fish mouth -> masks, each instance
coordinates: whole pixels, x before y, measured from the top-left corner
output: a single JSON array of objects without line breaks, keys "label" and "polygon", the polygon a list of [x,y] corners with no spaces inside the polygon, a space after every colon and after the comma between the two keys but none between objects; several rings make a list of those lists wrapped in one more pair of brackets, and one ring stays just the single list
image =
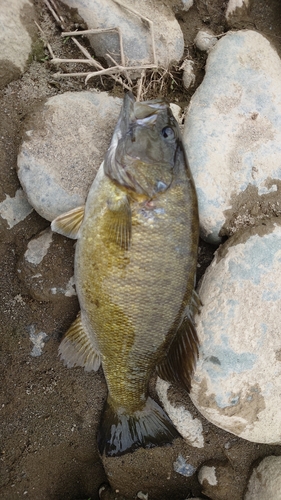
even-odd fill
[{"label": "fish mouth", "polygon": [[148,127],[154,125],[160,112],[164,110],[169,106],[168,102],[163,99],[156,99],[151,101],[147,101],[137,102],[135,98],[131,92],[127,92],[124,96],[123,105],[118,122],[116,126],[116,132],[118,128],[117,136],[119,140],[127,134],[134,126],[138,125]]},{"label": "fish mouth", "polygon": [[[114,131],[110,146],[105,156],[104,167],[105,174],[118,184],[139,194],[143,194],[150,198],[168,189],[172,181],[176,150],[178,145],[178,132],[177,125],[167,101],[163,99],[157,99],[149,101],[137,102],[132,92],[125,93],[123,104],[117,124]],[[166,130],[171,131],[166,134]]]}]

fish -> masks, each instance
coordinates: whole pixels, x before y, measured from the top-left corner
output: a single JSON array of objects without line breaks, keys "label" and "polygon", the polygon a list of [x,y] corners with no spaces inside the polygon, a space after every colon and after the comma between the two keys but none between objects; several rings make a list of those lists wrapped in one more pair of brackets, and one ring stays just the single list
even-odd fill
[{"label": "fish", "polygon": [[199,342],[193,317],[200,307],[200,301],[194,290],[199,232],[198,209],[196,191],[180,136],[179,127],[167,102],[163,98],[140,102],[129,92],[125,94],[119,118],[109,147],[88,194],[85,207],[78,207],[56,218],[50,225],[54,231],[77,240],[75,252],[75,283],[81,310],[61,342],[58,352],[67,367],[82,366],[86,371],[97,370],[101,364],[108,388],[108,395],[102,414],[97,439],[100,454],[110,457],[119,456],[137,449],[167,445],[180,436],[167,414],[149,394],[149,381],[154,373],[168,381],[180,384],[189,392],[198,354]]}]

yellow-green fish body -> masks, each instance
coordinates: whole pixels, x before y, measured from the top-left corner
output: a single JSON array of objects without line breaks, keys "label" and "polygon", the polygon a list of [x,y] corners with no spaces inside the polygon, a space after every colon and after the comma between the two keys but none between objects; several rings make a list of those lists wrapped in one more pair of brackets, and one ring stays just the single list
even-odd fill
[{"label": "yellow-green fish body", "polygon": [[148,396],[148,382],[155,368],[164,379],[181,381],[188,390],[198,351],[198,341],[191,314],[197,306],[193,290],[197,259],[198,217],[196,193],[180,140],[178,127],[168,105],[160,100],[137,104],[131,95],[127,94],[108,152],[88,195],[83,221],[79,230],[75,258],[75,280],[82,312],[62,342],[60,351],[68,366],[81,365],[89,369],[97,369],[101,360],[108,388],[108,396],[98,437],[100,451],[110,455],[120,454],[141,446],[149,447],[169,442],[178,435],[164,411]]}]

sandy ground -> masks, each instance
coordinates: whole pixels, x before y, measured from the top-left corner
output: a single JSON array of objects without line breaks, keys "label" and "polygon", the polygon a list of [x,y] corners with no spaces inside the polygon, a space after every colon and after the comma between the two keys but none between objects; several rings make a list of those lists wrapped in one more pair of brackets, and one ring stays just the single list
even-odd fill
[{"label": "sandy ground", "polygon": [[[180,454],[196,468],[211,459],[230,465],[233,473],[232,481],[225,480],[225,499],[242,500],[253,461],[270,454],[281,455],[281,447],[249,443],[217,428],[203,419],[189,402],[188,407],[203,421],[205,446],[200,449],[191,447],[179,438],[170,447],[142,450],[117,458],[102,460],[98,453],[95,437],[102,407],[106,396],[106,385],[101,369],[96,373],[85,373],[81,368],[67,370],[58,359],[58,345],[63,334],[74,319],[79,309],[76,297],[54,296],[53,300],[46,302],[35,299],[27,283],[22,279],[18,270],[28,241],[50,224],[33,211],[25,220],[10,228],[5,220],[0,217],[1,280],[0,284],[1,302],[1,438],[0,497],[4,500],[27,498],[34,500],[76,500],[97,499],[100,484],[110,482],[115,492],[104,491],[103,498],[135,498],[138,491],[148,494],[149,500],[182,499],[202,494],[196,474],[188,478],[174,471],[173,464]],[[21,127],[25,118],[44,98],[70,90],[75,91],[85,90],[84,79],[58,81],[53,78],[54,69],[48,61],[48,52],[41,49],[22,78],[10,84],[0,92],[0,201],[4,201],[6,195],[13,197],[20,186],[16,172],[17,151],[21,140]],[[203,78],[206,56],[194,47],[193,41],[199,27],[210,26],[218,35],[227,30],[224,15],[226,4],[223,0],[197,0],[188,13],[177,13],[185,37],[186,53],[195,60],[196,84],[190,91],[185,91],[180,84],[180,71],[173,72],[175,85],[168,79],[162,91],[170,100],[186,107],[192,94]],[[279,0],[256,0],[249,15],[235,22],[232,29],[248,28],[255,29],[267,36],[281,55],[281,10]],[[63,272],[72,273],[74,248],[72,242],[57,236],[48,261],[44,263],[44,278],[56,286],[58,276]],[[60,33],[41,0],[36,0],[35,4],[39,23],[48,35],[48,39],[58,55],[75,58],[78,54],[68,43],[62,44]],[[211,259],[214,248],[201,242],[199,260],[199,278]],[[46,334],[41,356],[33,356],[33,337],[41,332]],[[170,396],[178,405],[189,399],[183,391],[173,388]],[[122,97],[122,89],[103,78],[104,89]],[[158,85],[147,98],[160,94]],[[90,88],[102,84],[98,80],[90,82]]]}]

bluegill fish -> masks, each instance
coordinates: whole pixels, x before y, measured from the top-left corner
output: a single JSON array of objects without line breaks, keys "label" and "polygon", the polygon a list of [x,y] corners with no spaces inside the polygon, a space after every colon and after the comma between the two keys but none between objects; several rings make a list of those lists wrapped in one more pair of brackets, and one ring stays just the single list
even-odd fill
[{"label": "bluegill fish", "polygon": [[198,238],[198,213],[196,193],[181,141],[178,125],[167,103],[162,100],[137,102],[129,92],[124,98],[124,102],[108,151],[89,192],[85,208],[79,207],[57,218],[52,224],[53,230],[77,239],[75,258],[75,279],[81,312],[62,340],[59,351],[67,366],[84,366],[86,370],[97,370],[102,365],[108,388],[108,394],[98,435],[99,451],[109,456],[119,455],[140,447],[151,447],[168,443],[179,435],[165,412],[148,394],[148,383],[155,370],[163,379],[179,382],[189,391],[198,352],[198,340],[193,320],[194,311],[198,308],[198,299],[194,291]]}]

